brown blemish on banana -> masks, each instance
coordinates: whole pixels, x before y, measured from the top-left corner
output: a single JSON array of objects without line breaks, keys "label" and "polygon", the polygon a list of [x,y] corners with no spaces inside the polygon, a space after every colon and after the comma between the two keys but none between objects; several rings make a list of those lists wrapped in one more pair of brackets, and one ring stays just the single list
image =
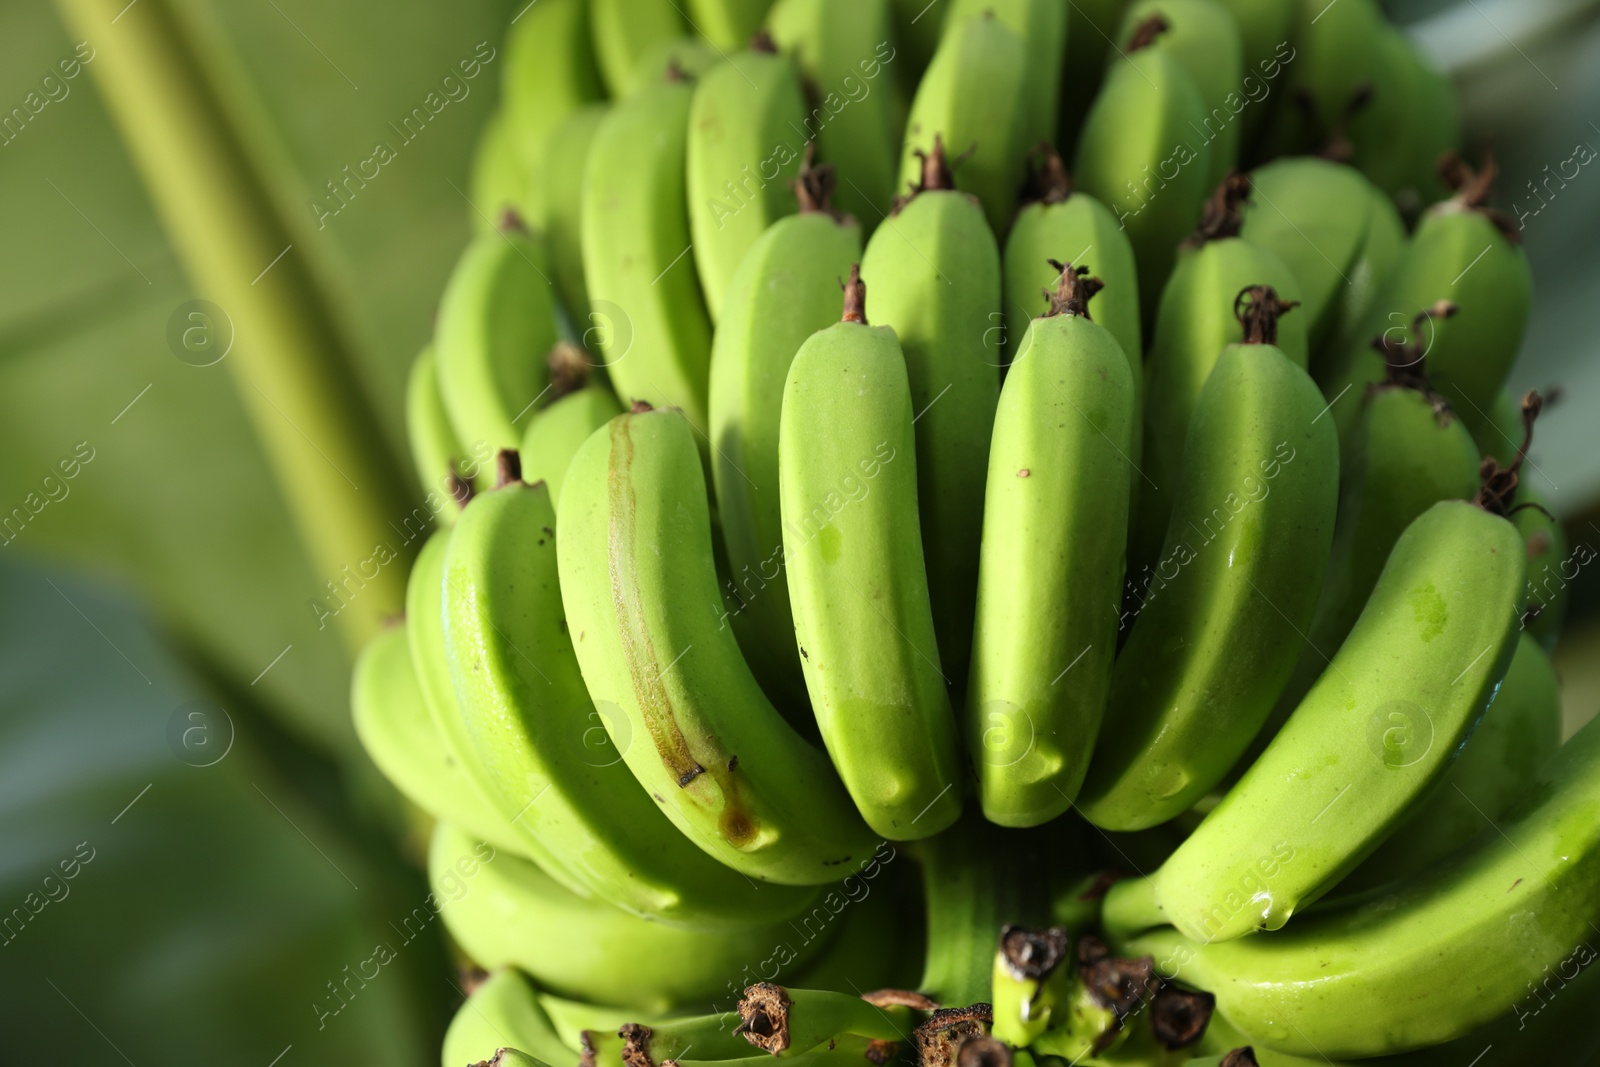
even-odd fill
[{"label": "brown blemish on banana", "polygon": [[[608,468],[608,501],[610,516],[607,551],[613,603],[617,610],[619,635],[633,693],[655,750],[669,774],[684,789],[703,777],[713,780],[717,796],[701,791],[692,795],[696,803],[719,803],[718,832],[734,848],[743,848],[758,837],[759,823],[746,809],[743,785],[735,770],[727,769],[728,755],[713,751],[703,763],[697,756],[679,724],[671,693],[663,682],[663,662],[638,611],[646,601],[631,562],[632,549],[637,543],[637,504],[631,486],[630,473],[634,457],[633,418],[617,418],[609,424],[612,446]],[[635,401],[634,414],[652,411],[647,404]]]},{"label": "brown blemish on banana", "polygon": [[1153,1035],[1170,1052],[1193,1044],[1204,1034],[1214,1010],[1215,999],[1210,993],[1185,991],[1163,983],[1155,994],[1151,1004],[1151,1023]]},{"label": "brown blemish on banana", "polygon": [[1131,35],[1123,51],[1128,55],[1150,46],[1162,34],[1170,30],[1170,24],[1165,17],[1158,13],[1153,13],[1138,24]]},{"label": "brown blemish on banana", "polygon": [[1272,287],[1263,285],[1246,287],[1237,295],[1234,306],[1235,315],[1243,328],[1243,344],[1275,345],[1277,340],[1277,322],[1281,316],[1299,305],[1298,301],[1281,301]]},{"label": "brown blemish on banana", "polygon": [[788,1049],[790,1044],[789,1021],[790,998],[783,987],[772,983],[762,982],[748,986],[737,1006],[741,1021],[735,1032],[741,1033],[750,1044],[775,1056]]},{"label": "brown blemish on banana", "polygon": [[881,1067],[890,1061],[897,1058],[899,1047],[898,1042],[885,1039],[870,1039],[864,1054],[865,1058],[877,1067]]},{"label": "brown blemish on banana", "polygon": [[1050,258],[1048,264],[1060,274],[1055,292],[1041,290],[1050,304],[1043,317],[1051,317],[1064,314],[1078,316],[1092,320],[1088,308],[1089,300],[1104,288],[1104,284],[1098,277],[1089,277],[1087,266],[1081,267]]},{"label": "brown blemish on banana", "polygon": [[986,1003],[978,1003],[968,1007],[937,1010],[913,1031],[913,1041],[917,1050],[919,1067],[955,1067],[956,1055],[961,1044],[969,1038],[987,1036],[992,1017],[992,1006]]},{"label": "brown blemish on banana", "polygon": [[923,994],[913,991],[899,989],[885,988],[862,994],[860,998],[876,1007],[885,1008],[895,1006],[907,1007],[917,1011],[930,1012],[938,1010],[939,1006],[937,1002]]}]

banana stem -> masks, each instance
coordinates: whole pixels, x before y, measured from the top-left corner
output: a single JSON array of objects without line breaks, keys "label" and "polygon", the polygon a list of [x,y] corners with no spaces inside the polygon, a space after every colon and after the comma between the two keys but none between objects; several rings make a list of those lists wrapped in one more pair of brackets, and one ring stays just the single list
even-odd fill
[{"label": "banana stem", "polygon": [[93,73],[190,279],[226,312],[237,340],[228,358],[238,391],[315,568],[337,584],[350,568],[361,572],[361,595],[336,612],[329,608],[349,646],[358,648],[403,606],[405,567],[385,566],[402,548],[381,559],[372,578],[364,571],[392,541],[387,521],[410,511],[397,463],[386,452],[375,415],[358,383],[349,348],[296,235],[219,101],[220,94],[167,0],[145,0],[125,11],[125,0],[56,0],[64,22],[98,49]]}]

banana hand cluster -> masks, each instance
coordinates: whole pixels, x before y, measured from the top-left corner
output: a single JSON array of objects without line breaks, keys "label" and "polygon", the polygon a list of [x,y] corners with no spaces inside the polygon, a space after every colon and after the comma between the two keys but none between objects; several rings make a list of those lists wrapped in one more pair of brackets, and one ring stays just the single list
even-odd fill
[{"label": "banana hand cluster", "polygon": [[463,957],[468,997],[444,1041],[444,1062],[655,1067],[795,1061],[826,1067],[1005,1067],[1290,1063],[1404,1054],[1431,1063],[1530,1031],[1521,1061],[1571,1062],[1598,992],[1588,970],[1600,904],[1600,727],[1561,743],[1560,687],[1548,655],[1560,633],[1572,555],[1528,453],[1542,398],[1505,391],[1530,310],[1530,274],[1513,225],[1491,206],[1495,163],[1465,164],[1449,88],[1369,0],[539,0],[510,29],[503,99],[473,161],[478,230],[443,290],[434,336],[411,369],[404,412],[419,480],[439,521],[413,567],[405,615],[360,657],[351,693],[358,732],[378,766],[429,821],[429,903]]}]

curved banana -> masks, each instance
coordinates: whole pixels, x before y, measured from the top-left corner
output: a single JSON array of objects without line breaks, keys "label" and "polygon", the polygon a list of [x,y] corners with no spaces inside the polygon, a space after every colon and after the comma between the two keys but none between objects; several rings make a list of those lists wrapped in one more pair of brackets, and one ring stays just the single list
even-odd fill
[{"label": "curved banana", "polygon": [[[476,841],[447,823],[437,825],[427,861],[432,902],[453,939],[472,960],[488,969],[514,965],[542,987],[563,995],[649,1012],[662,1012],[679,1005],[701,1003],[724,992],[725,981],[751,960],[766,958],[776,943],[793,944],[796,940],[788,922],[778,921],[712,931],[692,931],[641,919],[599,900],[582,898],[562,888],[540,865]],[[812,947],[802,943],[787,967],[796,969]]]},{"label": "curved banana", "polygon": [[743,49],[759,29],[773,0],[688,0],[688,14],[696,31],[718,48],[728,52]]},{"label": "curved banana", "polygon": [[1360,618],[1307,697],[1260,757],[1179,849],[1150,877],[1115,884],[1105,897],[1105,923],[1115,933],[1169,921],[1187,936],[1221,942],[1263,929],[1275,930],[1332,886],[1393,829],[1409,808],[1442,775],[1494,696],[1514,653],[1522,608],[1525,567],[1516,530],[1507,519],[1471,502],[1443,501],[1423,513],[1399,539]]},{"label": "curved banana", "polygon": [[608,386],[596,377],[583,351],[569,342],[559,342],[548,356],[554,397],[546,407],[534,415],[522,440],[520,454],[523,480],[530,485],[542,481],[547,485],[552,503],[558,503],[562,484],[571,459],[587,438],[621,411],[620,405]]},{"label": "curved banana", "polygon": [[[1093,319],[1113,335],[1128,360],[1137,397],[1142,397],[1144,377],[1138,279],[1132,244],[1110,210],[1096,198],[1073,188],[1059,154],[1050,145],[1040,145],[1029,155],[1033,169],[1030,185],[1005,243],[1003,262],[1005,339],[1008,353],[1021,351],[1030,322],[1051,306],[1047,293],[1053,292],[1061,273],[1050,260],[1065,261],[1085,267],[1105,285],[1095,299]],[[1134,449],[1142,445],[1142,435],[1135,424]],[[1142,404],[1136,403],[1136,419]]]},{"label": "curved banana", "polygon": [[[1199,396],[1224,347],[1241,342],[1244,329],[1235,312],[1237,295],[1249,287],[1268,286],[1283,300],[1295,305],[1303,298],[1300,283],[1288,266],[1272,252],[1239,236],[1240,209],[1251,188],[1249,178],[1235,173],[1213,193],[1205,220],[1184,248],[1162,294],[1147,362],[1140,488],[1129,555],[1129,570],[1138,589],[1159,576],[1155,572],[1176,498],[1182,491],[1186,434]],[[1297,312],[1277,323],[1277,346],[1297,368],[1308,364],[1307,321]],[[1218,501],[1204,501],[1208,509]]]},{"label": "curved banana", "polygon": [[1343,438],[1349,434],[1360,406],[1344,393],[1362,389],[1381,376],[1381,366],[1370,358],[1370,337],[1405,327],[1418,308],[1428,308],[1443,300],[1458,308],[1451,320],[1431,322],[1427,350],[1430,381],[1471,428],[1486,420],[1518,351],[1528,317],[1531,297],[1531,276],[1526,258],[1516,242],[1515,223],[1482,205],[1496,172],[1492,160],[1476,175],[1457,160],[1450,171],[1459,188],[1455,196],[1428,210],[1368,312],[1362,331],[1341,348],[1322,382]]},{"label": "curved banana", "polygon": [[[889,0],[777,0],[768,15],[767,28],[783,52],[794,57],[805,84],[810,109],[795,136],[773,146],[774,158],[798,158],[809,140],[817,142],[819,158],[839,168],[838,207],[857,218],[869,233],[890,210],[896,193],[897,151],[901,141],[904,105],[896,74],[912,62],[896,49]],[[936,34],[937,19],[924,20]]]},{"label": "curved banana", "polygon": [[[1214,993],[1219,1011],[1257,1044],[1304,1056],[1373,1056],[1411,1050],[1457,1038],[1507,1012],[1508,1006],[1534,1008],[1538,986],[1557,969],[1573,974],[1593,957],[1595,902],[1600,882],[1600,722],[1593,721],[1558,750],[1508,813],[1445,866],[1373,899],[1310,918],[1281,934],[1205,944],[1187,940],[1176,931],[1158,930],[1134,939],[1126,949],[1154,956],[1158,971]],[[1465,505],[1440,504],[1458,514]]]},{"label": "curved banana", "polygon": [[775,919],[800,911],[812,894],[799,888],[759,887],[710,858],[677,833],[625,766],[584,686],[558,586],[556,516],[546,487],[514,480],[475,498],[452,532],[443,567],[445,648],[465,733],[505,810],[517,811],[517,824],[544,845],[543,866],[626,912],[675,924],[711,928]]},{"label": "curved banana", "polygon": [[585,165],[581,225],[585,278],[595,336],[612,383],[624,404],[642,399],[659,406],[670,405],[682,409],[696,429],[704,429],[711,329],[689,253],[691,244],[685,201],[686,142],[693,88],[672,77],[651,82],[613,107],[600,126]]},{"label": "curved banana", "polygon": [[[860,265],[872,322],[892,328],[903,356],[915,425],[916,496],[921,509],[920,527],[938,654],[944,675],[959,686],[970,652],[988,451],[999,392],[999,349],[991,341],[1001,313],[1000,259],[995,239],[975,201],[954,189],[941,142],[936,136],[917,191],[869,241]],[[842,325],[833,329],[840,337],[867,333]],[[931,654],[919,636],[906,632],[913,646]],[[813,499],[794,502],[802,512],[819,504]],[[863,457],[851,455],[838,460],[849,465]],[[857,442],[855,447],[870,447],[877,442]]]},{"label": "curved banana", "polygon": [[836,216],[826,206],[834,181],[831,164],[804,172],[800,214],[777,220],[754,244],[728,287],[723,317],[713,339],[709,396],[712,474],[738,610],[732,614],[732,625],[754,673],[782,710],[796,707],[810,718],[783,565],[783,534],[779,495],[779,428],[784,386],[791,361],[806,339],[838,319],[839,281],[861,257],[861,231],[854,218]]},{"label": "curved banana", "polygon": [[440,395],[434,350],[430,345],[420,352],[408,373],[405,402],[405,424],[419,481],[430,496],[437,495],[450,498],[454,503],[437,509],[435,516],[443,527],[450,525],[471,491],[471,479],[463,477],[463,463],[468,457],[456,437]]},{"label": "curved banana", "polygon": [[956,731],[934,626],[918,522],[918,470],[907,362],[891,328],[865,325],[866,292],[854,266],[845,290],[843,321],[813,334],[790,364],[779,430],[780,490],[786,567],[794,621],[808,692],[828,753],[867,824],[888,839],[910,840],[938,833],[961,813]]},{"label": "curved banana", "polygon": [[984,817],[1003,826],[1033,826],[1053,819],[1072,805],[1088,765],[1109,690],[1124,569],[1136,395],[1128,358],[1110,332],[1091,320],[1088,301],[1099,289],[1098,279],[1083,278],[1087,268],[1066,266],[1047,315],[1034,320],[1005,380],[990,446],[972,656],[965,719],[968,752],[974,754]]},{"label": "curved banana", "polygon": [[544,268],[545,254],[542,245],[513,221],[501,232],[479,236],[468,246],[452,273],[440,301],[434,344],[440,392],[458,441],[485,444],[491,452],[518,446],[523,431],[516,423],[543,397],[548,381],[543,356],[558,339],[552,285]]},{"label": "curved banana", "polygon": [[[560,122],[583,105],[604,99],[605,93],[590,42],[590,14],[588,0],[545,0],[524,10],[507,29],[500,78],[504,136],[518,160],[524,183],[515,201],[531,225],[542,228],[547,219],[546,184],[561,167],[550,165],[549,137]],[[496,219],[501,205],[476,198],[477,211]]]},{"label": "curved banana", "polygon": [[484,798],[460,764],[451,758],[426,705],[411,658],[405,625],[387,629],[372,639],[357,658],[350,687],[353,723],[364,749],[383,774],[408,800],[433,816],[469,827],[472,834],[504,850],[523,851],[519,833],[498,809]]},{"label": "curved banana", "polygon": [[763,39],[762,46],[730,56],[700,79],[695,88],[690,115],[687,151],[687,201],[695,263],[712,323],[719,323],[726,290],[747,252],[773,221],[795,210],[795,198],[789,184],[799,170],[800,160],[792,155],[780,163],[772,148],[790,138],[806,116],[806,108],[797,74],[789,60],[772,53],[771,41]]},{"label": "curved banana", "polygon": [[644,61],[653,46],[682,37],[690,30],[681,9],[671,0],[586,0],[589,11],[594,54],[602,77],[612,97],[621,100],[660,74],[660,70],[648,67]]},{"label": "curved banana", "polygon": [[[1124,52],[1149,19],[1159,19],[1165,25],[1148,47],[1167,53],[1188,72],[1198,91],[1204,118],[1188,135],[1204,140],[1208,145],[1206,179],[1207,188],[1217,186],[1238,163],[1240,150],[1243,76],[1241,28],[1230,10],[1217,0],[1138,0],[1126,10],[1120,31],[1115,38]],[[1229,100],[1239,101],[1239,111],[1234,110]]]},{"label": "curved banana", "polygon": [[946,35],[965,32],[970,19],[992,11],[997,20],[1011,29],[1026,46],[1027,58],[1022,80],[1026,88],[1021,103],[1028,113],[1023,125],[1022,146],[1054,142],[1058,128],[1061,99],[1062,70],[1068,47],[1068,21],[1072,14],[1071,7],[1056,0],[952,0],[944,16],[943,31]]},{"label": "curved banana", "polygon": [[1561,744],[1562,718],[1559,683],[1548,657],[1533,636],[1522,634],[1500,690],[1462,752],[1427,798],[1409,810],[1399,828],[1337,886],[1341,895],[1395,882],[1430,870],[1485,828],[1485,820],[1496,823]]},{"label": "curved banana", "polygon": [[1083,123],[1072,173],[1079,188],[1108,206],[1128,233],[1138,267],[1140,304],[1148,327],[1173,266],[1179,242],[1196,226],[1209,189],[1210,145],[1194,133],[1203,126],[1205,115],[1198,87],[1183,66],[1169,53],[1149,46],[1164,29],[1159,21],[1147,20],[1109,67]]},{"label": "curved banana", "polygon": [[536,991],[526,977],[513,969],[504,969],[492,974],[475,989],[457,1011],[445,1035],[442,1050],[442,1067],[462,1067],[491,1059],[499,1048],[513,1047],[525,1052],[554,1067],[572,1067],[579,1053],[562,1042],[539,1003]]},{"label": "curved banana", "polygon": [[1323,577],[1334,525],[1339,471],[1338,442],[1315,385],[1274,341],[1277,317],[1285,308],[1269,287],[1239,293],[1244,341],[1224,347],[1194,404],[1166,540],[1128,639],[1113,668],[1107,717],[1077,805],[1087,819],[1107,829],[1132,830],[1155,826],[1190,808],[1224,777],[1261,727],[1292,668]]},{"label": "curved banana", "polygon": [[1028,80],[1030,45],[986,4],[983,11],[958,25],[950,22],[912,101],[899,168],[899,184],[924,189],[925,161],[941,137],[947,150],[958,155],[954,186],[977,197],[994,234],[1004,234],[1011,225],[1034,117]]},{"label": "curved banana", "polygon": [[835,879],[840,863],[871,852],[871,839],[825,758],[784,722],[761,691],[730,632],[722,625],[704,477],[689,424],[678,412],[645,411],[618,416],[584,443],[569,468],[557,525],[561,591],[584,680],[629,768],[683,833],[712,856],[752,877],[787,884],[818,885]]},{"label": "curved banana", "polygon": [[546,207],[543,232],[548,251],[552,279],[562,307],[572,322],[588,324],[590,308],[584,277],[581,226],[584,173],[589,152],[608,109],[606,105],[595,104],[581,108],[570,115],[552,130],[547,141],[548,158],[553,162],[544,175]]}]

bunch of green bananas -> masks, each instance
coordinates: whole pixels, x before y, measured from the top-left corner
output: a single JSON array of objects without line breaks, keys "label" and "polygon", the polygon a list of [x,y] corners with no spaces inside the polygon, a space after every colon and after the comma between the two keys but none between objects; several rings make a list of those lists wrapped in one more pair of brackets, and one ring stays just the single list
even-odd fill
[{"label": "bunch of green bananas", "polygon": [[1403,1054],[1428,1063],[1490,1043],[1483,1062],[1578,1061],[1600,906],[1600,726],[1560,743],[1559,691],[1547,655],[1560,630],[1567,545],[1524,475],[1540,398],[1503,392],[1530,308],[1529,273],[1513,227],[1488,205],[1494,166],[1466,167],[1449,88],[1368,0],[686,0],[538,0],[510,27],[503,99],[475,160],[474,199],[485,224],[455,268],[407,393],[408,432],[439,526],[414,563],[405,618],[364,652],[353,683],[356,724],[374,761],[435,825],[429,902],[478,976],[444,1046],[445,1067],[481,1060],[643,1067],[777,1055],[853,1067],[908,1055],[929,1066],[1303,1062]]}]

